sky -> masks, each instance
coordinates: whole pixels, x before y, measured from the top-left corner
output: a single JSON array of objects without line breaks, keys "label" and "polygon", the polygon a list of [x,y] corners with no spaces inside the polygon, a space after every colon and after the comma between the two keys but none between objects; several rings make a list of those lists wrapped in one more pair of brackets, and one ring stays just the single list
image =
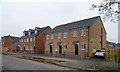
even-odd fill
[{"label": "sky", "polygon": [[[34,29],[36,27],[40,27],[51,26],[49,27],[53,28],[58,25],[65,24],[67,23],[76,21],[88,18],[97,16],[99,15],[97,11],[98,10],[90,10],[92,4],[99,4],[101,0],[1,0],[0,3],[0,37],[3,36],[10,35],[14,36],[18,36],[19,37],[23,35],[23,31],[25,30]],[[113,23],[109,21],[105,21],[107,22],[103,22],[104,25],[107,32],[107,40],[113,42],[118,42],[118,23]]]}]

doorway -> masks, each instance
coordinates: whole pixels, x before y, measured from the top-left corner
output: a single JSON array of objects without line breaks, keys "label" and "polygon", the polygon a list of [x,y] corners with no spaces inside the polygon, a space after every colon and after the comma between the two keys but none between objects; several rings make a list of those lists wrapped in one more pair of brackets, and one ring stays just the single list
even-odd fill
[{"label": "doorway", "polygon": [[59,45],[59,54],[62,54],[62,45]]},{"label": "doorway", "polygon": [[50,45],[50,53],[52,53],[52,45]]},{"label": "doorway", "polygon": [[35,46],[34,45],[34,54],[36,50]]},{"label": "doorway", "polygon": [[75,55],[78,55],[78,44],[73,45],[75,46]]},{"label": "doorway", "polygon": [[23,51],[25,52],[25,45]]}]

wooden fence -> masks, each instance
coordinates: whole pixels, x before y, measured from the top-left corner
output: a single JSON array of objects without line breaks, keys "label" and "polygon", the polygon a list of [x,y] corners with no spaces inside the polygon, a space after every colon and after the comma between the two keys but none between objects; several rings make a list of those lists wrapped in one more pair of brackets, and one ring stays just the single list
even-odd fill
[{"label": "wooden fence", "polygon": [[115,60],[116,61],[117,59],[117,62],[120,58],[120,48],[115,47],[113,48],[106,48],[105,51],[106,51],[105,56],[105,60],[108,61]]}]

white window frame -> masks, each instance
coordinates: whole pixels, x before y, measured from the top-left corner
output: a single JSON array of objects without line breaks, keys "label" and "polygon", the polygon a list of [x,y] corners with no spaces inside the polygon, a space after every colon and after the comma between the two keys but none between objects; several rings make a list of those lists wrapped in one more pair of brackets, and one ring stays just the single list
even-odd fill
[{"label": "white window frame", "polygon": [[28,46],[25,46],[25,50],[29,50]]},{"label": "white window frame", "polygon": [[27,42],[29,42],[29,38],[27,38]]},{"label": "white window frame", "polygon": [[31,34],[30,30],[29,32],[29,36]]},{"label": "white window frame", "polygon": [[86,44],[82,44],[81,46],[81,50],[86,50]]},{"label": "white window frame", "polygon": [[81,36],[86,36],[86,29],[82,30],[81,31]]},{"label": "white window frame", "polygon": [[77,37],[78,35],[78,31],[73,31],[73,37]]},{"label": "white window frame", "polygon": [[35,37],[33,39],[35,42]]},{"label": "white window frame", "polygon": [[32,38],[30,38],[30,42],[32,42]]},{"label": "white window frame", "polygon": [[23,50],[22,46],[21,48],[20,46],[20,50]]},{"label": "white window frame", "polygon": [[46,35],[46,39],[48,40],[49,39],[49,35]]},{"label": "white window frame", "polygon": [[61,33],[58,33],[58,39],[62,38],[61,37]]},{"label": "white window frame", "polygon": [[51,39],[55,38],[54,37],[54,34],[51,34]]},{"label": "white window frame", "polygon": [[67,38],[68,34],[66,31],[64,34],[64,38]]},{"label": "white window frame", "polygon": [[68,44],[64,45],[64,49],[67,50],[68,49],[68,45],[66,45]]},{"label": "white window frame", "polygon": [[37,30],[35,30],[35,34],[37,34]]},{"label": "white window frame", "polygon": [[31,45],[30,48],[30,50],[33,50],[33,45]]}]

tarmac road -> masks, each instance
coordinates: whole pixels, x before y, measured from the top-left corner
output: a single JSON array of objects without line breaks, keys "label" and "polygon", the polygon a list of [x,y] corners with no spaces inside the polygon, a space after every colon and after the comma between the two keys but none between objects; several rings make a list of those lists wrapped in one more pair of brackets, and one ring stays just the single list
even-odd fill
[{"label": "tarmac road", "polygon": [[10,56],[2,55],[2,69],[5,70],[74,70],[69,68],[68,68],[55,65],[47,63],[37,62],[29,60],[28,60],[17,58]]}]

